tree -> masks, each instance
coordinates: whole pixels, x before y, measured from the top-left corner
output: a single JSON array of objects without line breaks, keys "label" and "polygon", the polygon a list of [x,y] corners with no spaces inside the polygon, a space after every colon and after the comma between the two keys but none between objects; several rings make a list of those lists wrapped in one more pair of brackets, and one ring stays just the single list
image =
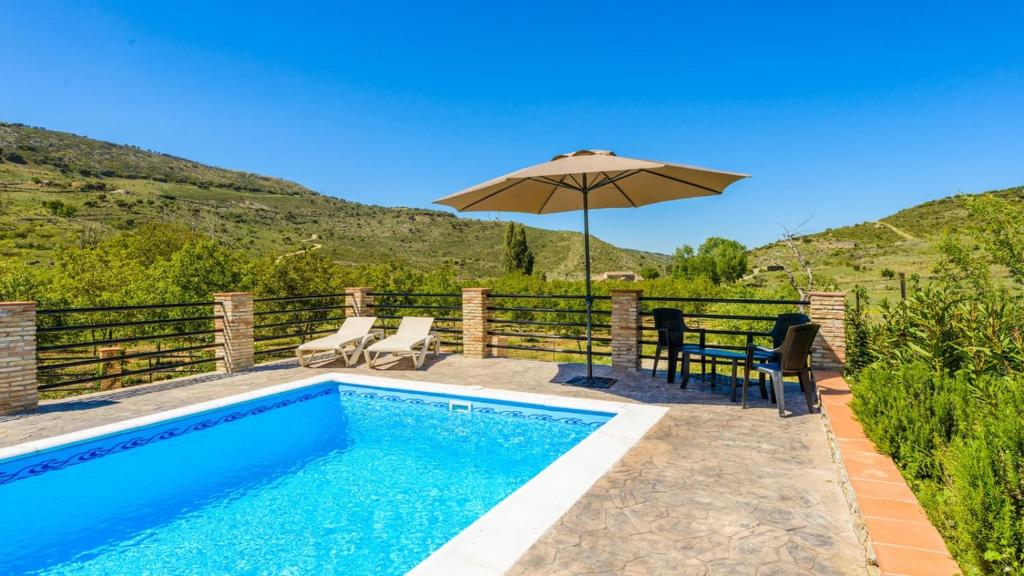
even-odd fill
[{"label": "tree", "polygon": [[978,241],[987,251],[992,262],[1006,267],[1012,279],[1020,286],[1024,286],[1024,224],[1021,223],[1024,218],[1024,209],[1021,204],[1024,199],[1024,190],[1018,189],[1008,196],[986,194],[970,199],[968,206],[978,228],[975,234]]},{"label": "tree", "polygon": [[534,256],[527,243],[525,227],[521,224],[510,221],[505,231],[504,240],[503,269],[505,273],[518,273],[529,275],[533,273]]},{"label": "tree", "polygon": [[719,237],[709,237],[695,253],[691,246],[685,245],[677,249],[673,259],[672,274],[677,277],[683,278],[706,277],[715,284],[730,283],[739,280],[747,272],[747,249],[741,244],[733,240]]},{"label": "tree", "polygon": [[642,278],[646,280],[653,280],[659,278],[661,275],[661,271],[656,267],[652,265],[646,265],[641,267],[639,273]]}]

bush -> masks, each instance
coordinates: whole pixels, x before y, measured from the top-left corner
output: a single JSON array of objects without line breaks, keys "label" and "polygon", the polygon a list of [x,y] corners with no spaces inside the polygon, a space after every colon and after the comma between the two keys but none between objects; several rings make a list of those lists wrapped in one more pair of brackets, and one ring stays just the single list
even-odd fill
[{"label": "bush", "polygon": [[1005,376],[938,373],[926,363],[912,363],[894,369],[879,363],[865,369],[855,382],[853,408],[869,436],[898,463],[952,551],[969,574],[1024,574],[1024,418],[1024,376],[1018,374]]},{"label": "bush", "polygon": [[54,216],[69,218],[73,216],[77,213],[77,208],[72,205],[66,204],[60,200],[49,200],[43,201],[42,205]]}]

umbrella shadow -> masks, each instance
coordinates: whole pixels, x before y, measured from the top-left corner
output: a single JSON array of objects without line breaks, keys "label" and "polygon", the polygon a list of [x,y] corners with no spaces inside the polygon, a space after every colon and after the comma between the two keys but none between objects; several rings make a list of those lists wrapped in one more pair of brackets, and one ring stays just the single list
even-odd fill
[{"label": "umbrella shadow", "polygon": [[[619,369],[606,365],[594,365],[594,376],[616,378],[615,384],[606,389],[588,389],[589,393],[607,395],[642,403],[675,405],[680,404],[695,404],[742,407],[740,400],[742,377],[737,381],[737,402],[731,401],[732,392],[731,377],[721,374],[715,379],[703,379],[698,375],[691,375],[686,387],[681,389],[679,377],[674,383],[667,382],[667,372],[659,371],[653,376],[649,367],[636,370]],[[787,381],[785,385],[786,411],[788,416],[807,415],[808,411],[799,383]],[[586,363],[559,363],[557,372],[549,381],[554,384],[559,384],[569,388],[580,389],[567,383],[568,379],[586,374]],[[768,398],[763,398],[756,378],[752,378],[748,384],[747,409],[776,409],[776,405]]]}]

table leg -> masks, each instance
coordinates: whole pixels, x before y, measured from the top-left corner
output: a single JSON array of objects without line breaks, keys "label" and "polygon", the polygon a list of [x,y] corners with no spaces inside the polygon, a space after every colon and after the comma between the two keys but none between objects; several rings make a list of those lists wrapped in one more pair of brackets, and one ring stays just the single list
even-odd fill
[{"label": "table leg", "polygon": [[731,386],[731,402],[737,402],[737,378],[738,362],[735,358],[732,361]]},{"label": "table leg", "polygon": [[668,346],[668,372],[667,383],[674,383],[677,365],[677,358],[679,350],[672,346]]}]

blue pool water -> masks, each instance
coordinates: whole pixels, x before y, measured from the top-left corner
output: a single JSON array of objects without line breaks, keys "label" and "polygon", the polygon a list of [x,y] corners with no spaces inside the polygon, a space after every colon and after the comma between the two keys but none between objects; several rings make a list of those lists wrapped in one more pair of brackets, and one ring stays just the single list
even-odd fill
[{"label": "blue pool water", "polygon": [[25,457],[0,461],[0,574],[108,575],[311,574],[403,574],[600,426],[612,415],[473,400],[473,412],[449,411],[449,397],[335,383],[324,383]]}]

